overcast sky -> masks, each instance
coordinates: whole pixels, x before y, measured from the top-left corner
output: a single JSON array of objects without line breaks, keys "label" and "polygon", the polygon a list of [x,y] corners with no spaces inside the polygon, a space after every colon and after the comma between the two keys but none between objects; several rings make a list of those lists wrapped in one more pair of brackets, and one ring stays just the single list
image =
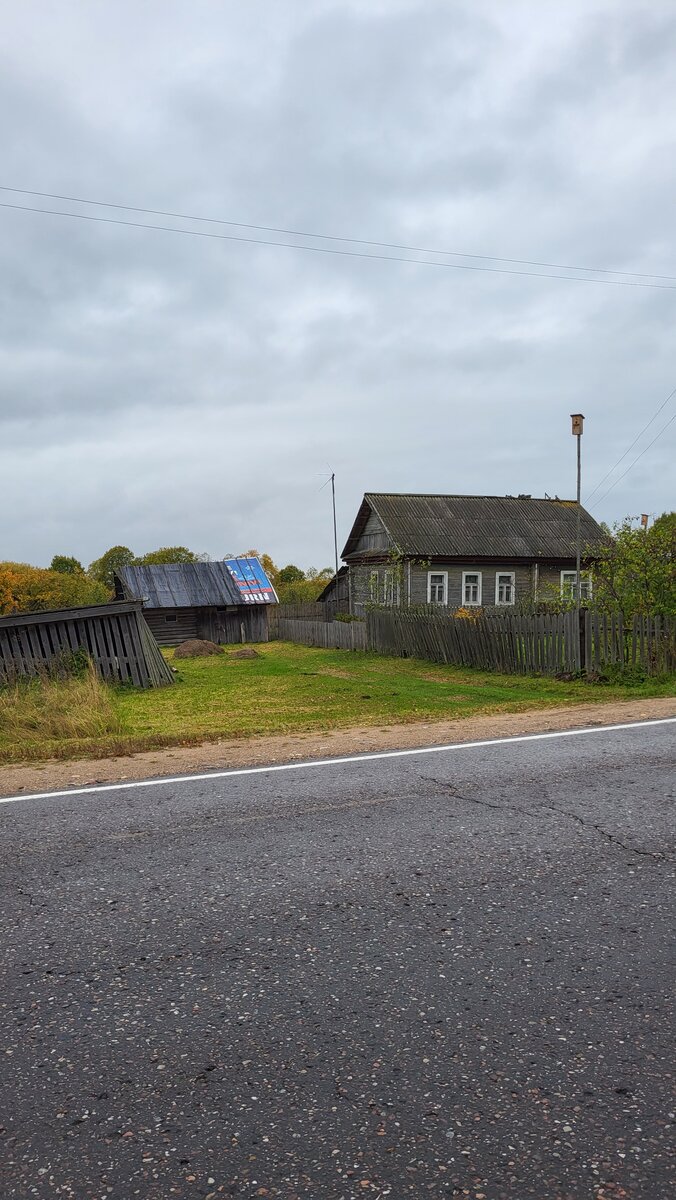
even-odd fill
[{"label": "overcast sky", "polygon": [[[620,457],[676,385],[676,290],[621,286],[394,262],[160,232],[0,208],[0,557],[47,564],[55,552],[74,554],[86,563],[117,542],[138,552],[178,542],[216,557],[258,546],[280,561],[321,567],[332,562],[330,489],[319,490],[330,468],[337,476],[339,539],[343,544],[364,490],[574,496],[575,458],[569,413],[585,413],[583,499]],[[446,251],[675,276],[674,221],[676,189],[676,5],[670,0],[509,1],[335,0],[216,2],[157,0],[26,0],[3,6],[0,51],[0,185],[232,221]],[[673,507],[675,421],[593,512],[604,520]],[[1,201],[215,233],[422,259],[422,254],[156,217],[3,192]],[[591,507],[676,411],[673,399],[591,501]],[[432,261],[556,274],[566,271],[434,254]]]}]

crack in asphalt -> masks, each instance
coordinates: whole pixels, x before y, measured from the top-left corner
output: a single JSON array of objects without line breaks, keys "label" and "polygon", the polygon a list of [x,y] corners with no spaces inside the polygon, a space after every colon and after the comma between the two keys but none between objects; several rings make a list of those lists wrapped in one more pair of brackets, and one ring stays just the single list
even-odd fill
[{"label": "crack in asphalt", "polygon": [[[578,823],[582,828],[595,831],[612,845],[616,846],[626,852],[650,858],[655,861],[673,864],[676,860],[666,853],[644,849],[629,845],[597,823],[587,821],[581,816],[571,810],[563,809],[552,803],[545,791],[546,798],[542,806],[552,812]],[[525,815],[533,817],[538,815],[537,809],[518,806],[497,804],[460,793],[453,785],[434,778],[425,776],[426,781],[432,783],[443,791],[460,800],[496,811]]]}]

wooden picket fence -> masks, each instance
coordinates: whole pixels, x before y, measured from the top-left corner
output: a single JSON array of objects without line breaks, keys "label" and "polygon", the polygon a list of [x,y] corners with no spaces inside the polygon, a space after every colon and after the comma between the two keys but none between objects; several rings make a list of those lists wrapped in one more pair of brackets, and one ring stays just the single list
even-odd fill
[{"label": "wooden picket fence", "polygon": [[640,667],[650,674],[665,674],[676,671],[676,620],[659,615],[647,616],[635,616],[626,623],[621,614],[601,614],[588,611],[584,615],[584,663],[587,672],[602,672],[606,666],[616,664],[629,667]]},{"label": "wooden picket fence", "polygon": [[422,614],[393,609],[370,611],[367,616],[367,645],[381,653],[425,659],[434,662],[468,666],[507,673],[540,674],[574,673],[580,670],[580,636],[576,612],[535,616],[479,616],[465,620],[442,612]]},{"label": "wooden picket fence", "polygon": [[317,647],[359,650],[508,673],[553,675],[601,672],[611,665],[643,668],[649,675],[676,672],[676,621],[661,616],[637,616],[625,623],[620,615],[607,616],[583,609],[579,619],[575,612],[533,615],[486,613],[470,618],[456,617],[443,610],[429,608],[424,611],[392,608],[368,610],[365,621],[346,622],[285,618],[278,609],[271,637]]},{"label": "wooden picket fence", "polygon": [[282,618],[278,614],[269,636],[296,643],[328,649],[367,650],[365,622],[314,621]]}]

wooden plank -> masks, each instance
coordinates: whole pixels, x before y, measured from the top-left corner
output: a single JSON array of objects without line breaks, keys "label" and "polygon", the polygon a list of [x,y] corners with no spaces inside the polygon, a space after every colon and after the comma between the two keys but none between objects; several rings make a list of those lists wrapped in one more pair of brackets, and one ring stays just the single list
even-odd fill
[{"label": "wooden plank", "polygon": [[126,648],[122,638],[117,616],[105,616],[101,622],[105,629],[110,655],[112,677],[122,682],[130,682],[131,676]]},{"label": "wooden plank", "polygon": [[133,684],[140,687],[145,686],[149,676],[149,671],[146,665],[137,622],[134,614],[123,614],[118,619],[124,627],[123,635],[127,646],[129,668]]},{"label": "wooden plank", "polygon": [[117,601],[102,605],[94,605],[69,609],[51,610],[34,613],[25,613],[8,616],[0,617],[0,628],[8,628],[38,624],[52,623],[56,621],[67,621],[83,619],[92,619],[101,615],[138,610],[142,608],[142,601]]}]

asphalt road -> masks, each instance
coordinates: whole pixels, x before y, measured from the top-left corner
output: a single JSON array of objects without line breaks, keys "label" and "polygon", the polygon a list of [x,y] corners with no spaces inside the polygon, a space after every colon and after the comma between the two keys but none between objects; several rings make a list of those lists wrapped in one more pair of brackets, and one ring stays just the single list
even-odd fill
[{"label": "asphalt road", "polygon": [[113,1200],[238,1197],[324,1198],[457,1196],[551,1200],[661,1200],[674,1192],[670,1091],[673,895],[674,724],[436,753],[2,804],[2,1056],[3,1197]]}]

